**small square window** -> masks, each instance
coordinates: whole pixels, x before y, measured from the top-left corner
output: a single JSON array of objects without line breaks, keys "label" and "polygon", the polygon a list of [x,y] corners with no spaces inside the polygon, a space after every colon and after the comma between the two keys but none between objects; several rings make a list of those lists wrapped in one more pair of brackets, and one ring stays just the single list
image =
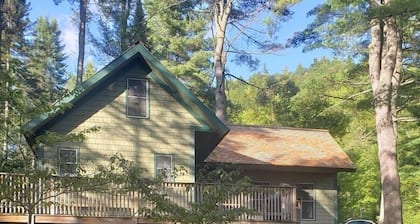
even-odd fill
[{"label": "small square window", "polygon": [[77,149],[67,148],[59,148],[58,151],[58,174],[61,176],[71,175],[75,175],[76,174],[79,160],[78,151]]},{"label": "small square window", "polygon": [[155,155],[155,172],[156,176],[163,175],[166,181],[172,181],[174,180],[173,175],[173,156],[171,155]]},{"label": "small square window", "polygon": [[126,107],[127,115],[128,117],[147,118],[149,115],[149,106],[148,81],[145,79],[127,79],[127,98]]}]

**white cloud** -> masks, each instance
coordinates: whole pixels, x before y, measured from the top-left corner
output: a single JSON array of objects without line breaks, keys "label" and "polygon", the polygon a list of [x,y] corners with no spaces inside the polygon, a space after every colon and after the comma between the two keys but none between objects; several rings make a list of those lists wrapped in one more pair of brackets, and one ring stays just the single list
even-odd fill
[{"label": "white cloud", "polygon": [[65,23],[67,24],[60,25],[60,26],[62,30],[62,40],[65,45],[65,50],[64,48],[65,53],[71,57],[73,56],[77,56],[78,46],[78,30],[75,26],[70,23]]}]

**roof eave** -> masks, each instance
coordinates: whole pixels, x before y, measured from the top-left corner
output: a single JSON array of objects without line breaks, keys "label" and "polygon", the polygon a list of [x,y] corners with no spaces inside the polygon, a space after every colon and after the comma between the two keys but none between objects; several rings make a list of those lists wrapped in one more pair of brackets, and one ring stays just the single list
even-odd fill
[{"label": "roof eave", "polygon": [[220,120],[194,95],[175,77],[160,63],[158,59],[153,56],[145,47],[141,45],[135,46],[152,69],[153,72],[151,78],[154,75],[161,80],[159,84],[169,86],[172,90],[176,90],[175,95],[189,107],[189,110],[192,114],[200,123],[208,126],[210,130],[216,131],[220,137],[219,141],[227,134],[229,130],[227,126]]},{"label": "roof eave", "polygon": [[[220,136],[218,140],[220,142],[222,138],[226,135],[229,130],[218,118],[181,83],[167,70],[163,66],[144,46],[139,44],[130,48],[99,71],[95,75],[88,79],[76,88],[73,94],[58,102],[57,105],[68,104],[73,104],[84,96],[90,93],[90,91],[103,82],[114,71],[125,64],[130,62],[130,60],[137,55],[141,56],[146,62],[152,70],[152,75],[156,75],[155,79],[160,79],[159,83],[162,85],[169,85],[171,89],[176,91],[179,99],[184,102],[184,106],[188,106],[189,110],[198,121],[208,127],[208,130],[216,132]],[[58,115],[66,111],[58,110],[43,114],[42,115],[28,122],[25,126],[25,137],[30,139],[33,138],[36,132]]]}]

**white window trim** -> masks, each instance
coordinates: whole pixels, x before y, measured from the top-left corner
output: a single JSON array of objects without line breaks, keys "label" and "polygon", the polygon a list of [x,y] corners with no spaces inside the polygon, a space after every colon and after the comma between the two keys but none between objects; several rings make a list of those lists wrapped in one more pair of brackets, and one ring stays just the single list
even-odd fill
[{"label": "white window trim", "polygon": [[[144,78],[127,78],[126,83],[126,116],[130,118],[149,118],[150,112],[149,108],[150,104],[149,97],[149,80]],[[129,89],[129,81],[132,80],[136,80],[145,81],[146,87],[146,98],[145,96],[146,102],[146,109],[145,107],[146,112],[146,116],[143,116],[129,115],[128,106],[128,100],[130,97],[128,89]],[[135,97],[138,98],[144,98],[142,97]]]},{"label": "white window trim", "polygon": [[303,218],[303,217],[302,213],[301,216],[302,220],[312,221],[316,220],[316,192],[314,186],[315,186],[314,183],[297,183],[296,185],[297,189],[299,185],[310,185],[312,186],[313,200],[309,201],[310,200],[301,200],[301,213],[303,210],[303,203],[304,201],[309,202],[313,202],[313,207],[312,205],[313,213],[313,218],[307,219],[309,218]]},{"label": "white window trim", "polygon": [[165,181],[169,182],[173,182],[174,180],[174,176],[173,178],[174,172],[174,155],[170,154],[155,154],[155,167],[154,171],[155,173],[155,177],[158,177],[159,173],[158,172],[158,165],[157,160],[158,162],[158,157],[170,157],[170,164],[171,168],[170,172],[170,176],[166,177]]},{"label": "white window trim", "polygon": [[58,157],[57,163],[58,169],[58,175],[62,176],[69,175],[73,175],[71,174],[63,174],[61,170],[61,164],[62,162],[60,157],[61,153],[59,152],[64,151],[75,151],[76,155],[76,161],[74,162],[65,162],[66,165],[78,165],[79,163],[79,148],[65,147],[58,147],[57,153],[58,153],[57,157]]}]

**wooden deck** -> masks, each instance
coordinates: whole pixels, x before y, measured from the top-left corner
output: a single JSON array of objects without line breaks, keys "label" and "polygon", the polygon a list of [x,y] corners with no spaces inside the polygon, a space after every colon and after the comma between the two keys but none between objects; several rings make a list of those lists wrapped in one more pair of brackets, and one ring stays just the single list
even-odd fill
[{"label": "wooden deck", "polygon": [[[0,174],[0,182],[4,184],[9,184],[11,189],[0,192],[0,223],[27,223],[27,212],[22,205],[29,202],[34,205],[34,217],[37,223],[154,223],[146,217],[150,217],[149,211],[153,208],[153,204],[145,199],[144,195],[136,191],[117,192],[74,191],[70,189],[64,192],[45,191],[48,187],[41,181],[36,184],[28,184],[23,177],[9,174]],[[222,202],[217,203],[221,211],[226,211],[238,208],[245,208],[256,212],[240,216],[237,223],[299,223],[300,212],[296,206],[296,188],[289,186],[253,186],[249,192],[229,196]],[[185,208],[189,208],[192,203],[199,203],[203,200],[205,192],[213,185],[194,183],[164,183],[160,190],[165,194],[165,198]],[[43,202],[32,203],[38,200]]]},{"label": "wooden deck", "polygon": [[[41,224],[154,224],[153,220],[145,218],[129,218],[107,217],[84,217],[62,216],[40,215],[34,215],[34,223]],[[14,224],[27,223],[27,216],[0,216],[0,223]],[[296,222],[287,222],[265,221],[261,221],[243,220],[239,221],[231,222],[231,224],[272,224],[276,223],[289,224],[296,224]],[[166,224],[165,222],[161,224]]]},{"label": "wooden deck", "polygon": [[[128,217],[124,218],[112,217],[84,217],[64,216],[42,215],[34,215],[34,223],[41,224],[150,224],[154,222],[150,219],[142,218]],[[27,223],[28,216],[15,216],[9,215],[11,216],[0,216],[0,223]]]}]

